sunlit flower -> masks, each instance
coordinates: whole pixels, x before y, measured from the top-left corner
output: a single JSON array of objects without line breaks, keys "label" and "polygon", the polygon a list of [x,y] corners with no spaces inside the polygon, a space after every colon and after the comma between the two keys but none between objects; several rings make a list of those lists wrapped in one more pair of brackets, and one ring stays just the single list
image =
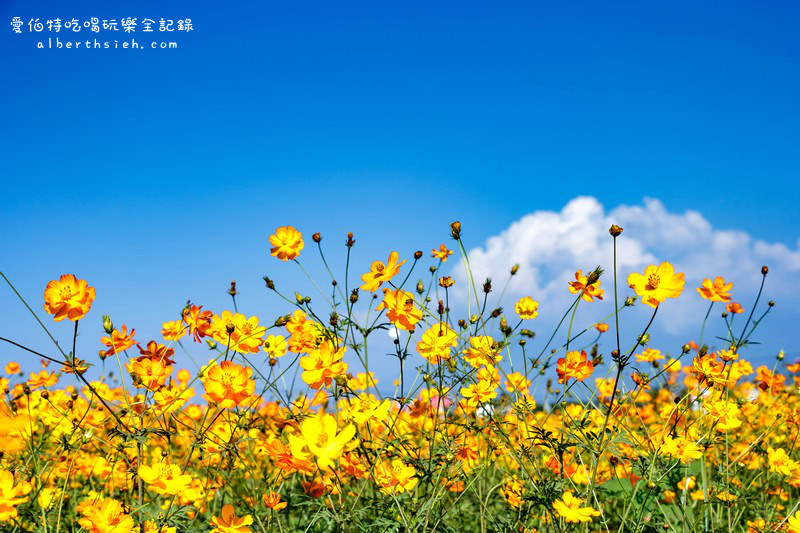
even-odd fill
[{"label": "sunlit flower", "polygon": [[213,315],[209,335],[225,347],[238,352],[248,354],[254,354],[260,351],[263,343],[262,338],[266,331],[266,327],[259,325],[259,320],[257,316],[246,317],[240,313],[234,313],[226,310],[220,315]]},{"label": "sunlit flower", "polygon": [[370,271],[361,276],[363,283],[360,290],[375,292],[383,283],[391,280],[394,276],[398,274],[400,268],[405,262],[405,260],[398,262],[399,255],[396,251],[392,251],[389,256],[385,264],[381,261],[373,261],[370,266]]},{"label": "sunlit flower", "polygon": [[271,490],[268,494],[264,494],[262,498],[266,506],[274,511],[278,511],[287,507],[287,502],[281,501],[281,495]]},{"label": "sunlit flower", "polygon": [[726,305],[726,310],[727,312],[735,315],[736,314],[740,314],[744,312],[744,309],[739,303],[735,302],[731,302]]},{"label": "sunlit flower", "polygon": [[726,283],[722,276],[718,276],[712,280],[707,278],[703,281],[702,286],[696,289],[699,294],[705,299],[715,302],[728,302],[731,300],[730,291],[733,287],[733,283]]},{"label": "sunlit flower", "polygon": [[790,458],[786,452],[786,451],[780,448],[776,449],[770,446],[767,448],[768,456],[768,463],[770,471],[786,476],[791,476],[800,466],[798,462]]},{"label": "sunlit flower", "polygon": [[255,381],[251,379],[253,372],[251,368],[242,366],[230,361],[225,361],[210,367],[203,379],[205,390],[205,397],[208,401],[214,402],[219,409],[231,408],[244,404],[255,392]]},{"label": "sunlit flower", "polygon": [[16,519],[18,515],[17,506],[28,501],[30,497],[26,496],[31,492],[32,488],[31,484],[25,481],[20,481],[15,484],[14,475],[9,471],[0,469],[0,522],[5,522]]},{"label": "sunlit flower", "polygon": [[300,358],[299,364],[304,371],[301,377],[311,388],[316,389],[330,386],[335,378],[344,375],[348,367],[347,363],[341,361],[346,349],[342,346],[337,347],[329,340],[324,340],[316,349],[309,351],[308,355]]},{"label": "sunlit flower", "polygon": [[449,256],[452,255],[453,251],[448,249],[444,244],[441,244],[438,249],[434,248],[432,252],[432,257],[440,259],[442,262],[446,262]]},{"label": "sunlit flower", "polygon": [[655,307],[668,298],[677,298],[683,291],[685,280],[685,273],[675,273],[672,265],[668,262],[662,262],[659,266],[651,265],[647,266],[643,274],[631,273],[627,279],[629,285],[645,304]]},{"label": "sunlit flower", "polygon": [[422,311],[416,307],[413,295],[409,292],[398,289],[394,290],[384,289],[384,299],[375,310],[380,310],[385,309],[388,320],[398,328],[403,330],[410,331],[414,329],[415,324],[421,320],[422,316]]},{"label": "sunlit flower", "polygon": [[558,358],[556,367],[559,383],[565,384],[571,377],[579,381],[583,381],[591,375],[594,369],[593,363],[589,360],[585,351],[569,351],[564,358]]},{"label": "sunlit flower", "polygon": [[493,365],[499,362],[503,359],[499,349],[495,344],[494,340],[491,336],[481,335],[470,337],[468,346],[464,351],[464,360],[475,368],[488,365]]},{"label": "sunlit flower", "polygon": [[263,339],[263,349],[270,357],[279,358],[286,354],[288,345],[286,339],[281,335],[276,335],[270,334]]},{"label": "sunlit flower", "polygon": [[127,332],[127,326],[123,324],[120,329],[114,329],[110,336],[102,336],[100,342],[109,348],[105,351],[100,353],[104,356],[109,357],[117,354],[121,354],[126,350],[134,346],[135,342],[134,336],[135,334],[135,329],[131,329],[130,333]]},{"label": "sunlit flower", "polygon": [[600,283],[599,278],[593,276],[594,279],[590,282],[589,277],[583,275],[582,270],[577,270],[575,274],[575,281],[569,282],[569,293],[576,294],[580,293],[583,300],[590,302],[595,298],[602,300],[603,298],[603,291],[600,287]]},{"label": "sunlit flower", "polygon": [[51,387],[57,383],[59,377],[53,372],[48,372],[43,370],[38,373],[31,373],[27,382],[28,385],[32,390],[40,387]]},{"label": "sunlit flower", "polygon": [[163,323],[162,324],[162,330],[161,330],[163,338],[168,341],[177,341],[181,338],[186,334],[186,329],[181,321],[168,321]]},{"label": "sunlit flower", "polygon": [[151,466],[143,465],[139,467],[138,472],[139,477],[147,484],[149,489],[161,495],[177,495],[187,490],[192,481],[191,475],[181,473],[181,468],[174,464],[158,463]]},{"label": "sunlit flower", "polygon": [[563,493],[561,499],[553,502],[553,507],[557,514],[565,519],[566,522],[571,523],[591,522],[593,517],[600,516],[601,512],[591,507],[581,507],[583,500],[574,497],[572,493],[568,491]]},{"label": "sunlit flower", "polygon": [[604,333],[608,331],[609,329],[609,324],[607,323],[598,323],[594,325],[595,329],[600,333]]},{"label": "sunlit flower", "polygon": [[292,226],[283,226],[277,228],[274,234],[269,237],[269,241],[272,246],[270,251],[271,255],[283,261],[293,260],[299,255],[304,246],[304,242],[302,238],[302,234]]},{"label": "sunlit flower", "polygon": [[252,530],[247,526],[253,524],[253,519],[251,515],[247,514],[242,517],[238,517],[235,512],[233,505],[227,504],[223,506],[219,516],[212,517],[211,524],[216,527],[210,533],[251,533]]},{"label": "sunlit flower", "polygon": [[123,512],[122,504],[117,500],[110,498],[103,498],[84,507],[82,511],[83,517],[78,522],[80,526],[86,529],[91,533],[132,533],[134,526],[134,521],[132,517]]},{"label": "sunlit flower", "polygon": [[133,360],[130,365],[130,372],[138,381],[142,387],[152,390],[156,390],[165,384],[166,380],[171,374],[173,370],[173,366],[166,364],[163,360],[153,358],[146,357]]},{"label": "sunlit flower", "polygon": [[439,278],[439,286],[443,288],[447,288],[452,287],[455,283],[455,281],[449,276],[444,276]]},{"label": "sunlit flower", "polygon": [[209,334],[213,314],[210,310],[203,311],[201,306],[192,305],[183,311],[183,320],[189,328],[189,332],[193,335],[195,342],[201,342],[201,339]]},{"label": "sunlit flower", "polygon": [[4,368],[5,373],[9,375],[14,375],[20,373],[21,369],[19,364],[16,362],[12,361],[12,362],[7,363]]},{"label": "sunlit flower", "polygon": [[44,292],[44,309],[49,314],[54,315],[54,321],[61,321],[66,318],[72,321],[80,320],[88,313],[96,296],[95,288],[88,285],[85,279],[78,280],[73,274],[64,274],[57,280],[53,280],[48,283]]},{"label": "sunlit flower", "polygon": [[678,459],[683,463],[688,463],[703,456],[701,449],[694,443],[682,437],[673,437],[666,435],[660,447],[660,451]]},{"label": "sunlit flower", "polygon": [[304,420],[301,424],[301,436],[290,435],[290,446],[293,450],[307,448],[310,453],[317,458],[317,463],[321,469],[329,469],[333,467],[334,463],[342,454],[355,435],[356,428],[350,423],[339,432],[336,420],[332,415],[321,413]]},{"label": "sunlit flower", "polygon": [[432,326],[424,332],[421,339],[417,344],[417,350],[430,364],[437,364],[443,360],[449,360],[451,357],[451,352],[458,342],[458,334],[451,329],[444,323],[439,323]]},{"label": "sunlit flower", "polygon": [[400,459],[392,459],[391,461],[382,463],[376,467],[374,473],[376,482],[383,494],[398,494],[412,490],[418,484],[417,474],[416,470],[411,466],[407,465]]},{"label": "sunlit flower", "polygon": [[641,353],[635,354],[637,362],[647,362],[652,363],[665,358],[658,349],[647,348]]},{"label": "sunlit flower", "polygon": [[515,305],[515,312],[524,320],[533,319],[538,316],[538,312],[539,302],[534,300],[529,296],[525,296],[517,301]]},{"label": "sunlit flower", "polygon": [[725,431],[739,427],[742,423],[738,417],[742,415],[739,407],[734,403],[723,400],[711,401],[705,402],[703,405],[706,409],[711,417],[715,419],[715,428],[720,431]]}]

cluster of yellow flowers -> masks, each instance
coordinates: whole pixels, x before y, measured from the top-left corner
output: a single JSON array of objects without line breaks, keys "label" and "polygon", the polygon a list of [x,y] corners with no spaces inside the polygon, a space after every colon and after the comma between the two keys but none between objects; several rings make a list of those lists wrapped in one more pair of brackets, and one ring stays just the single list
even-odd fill
[{"label": "cluster of yellow flowers", "polygon": [[[575,297],[552,335],[533,336],[540,304],[529,295],[514,302],[512,316],[488,303],[492,280],[469,288],[480,304],[477,314],[459,316],[449,308],[454,277],[438,275],[453,253],[444,244],[432,249],[429,279],[408,280],[425,254],[416,251],[410,264],[393,250],[386,261],[372,261],[358,288],[334,280],[321,308],[310,296],[286,297],[267,276],[264,283],[289,307],[266,320],[225,309],[218,314],[190,303],[161,326],[161,339],[139,342],[134,329],[103,317],[97,358],[78,357],[78,324],[90,313],[96,290],[70,273],[46,284],[43,309],[57,322],[74,322],[71,352],[56,343],[46,354],[0,336],[29,360],[8,363],[0,383],[5,395],[0,411],[0,526],[5,531],[87,531],[101,533],[204,531],[235,533],[272,530],[543,531],[634,529],[685,531],[732,530],[800,532],[800,363],[754,366],[743,356],[761,319],[748,318],[738,336],[732,323],[745,310],[731,298],[733,284],[720,277],[705,279],[697,291],[710,305],[725,304],[721,345],[712,348],[699,342],[688,342],[674,352],[653,347],[650,329],[660,305],[683,294],[685,279],[668,261],[626,276],[632,294],[622,295],[614,271],[613,290],[601,288],[602,269],[579,271],[563,288]],[[298,263],[306,244],[299,230],[285,225],[269,237],[271,256]],[[398,365],[397,381],[381,388],[370,363],[370,344],[390,349]],[[614,310],[606,319],[575,328],[578,307],[614,297]],[[637,301],[650,308],[649,319],[636,337],[620,340],[619,319],[636,320]],[[190,360],[193,343],[212,355],[194,371],[177,367],[176,348]],[[473,279],[461,239],[461,224],[453,223],[450,233],[464,257],[465,279]],[[348,272],[355,238],[349,233],[346,240]],[[34,357],[41,359],[42,369],[24,374]],[[313,236],[328,274],[319,233]],[[610,232],[615,244],[623,229],[613,225]],[[616,337],[607,339],[612,321]]]}]

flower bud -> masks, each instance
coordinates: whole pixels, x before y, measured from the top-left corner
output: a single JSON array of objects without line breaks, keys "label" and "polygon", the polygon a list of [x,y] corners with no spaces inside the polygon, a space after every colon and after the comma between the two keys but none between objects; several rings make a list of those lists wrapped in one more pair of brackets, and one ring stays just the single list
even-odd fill
[{"label": "flower bud", "polygon": [[516,275],[520,267],[520,265],[518,264],[514,264],[516,265],[513,265],[510,271],[510,275],[512,276]]},{"label": "flower bud", "polygon": [[312,239],[314,242],[319,244],[321,241],[321,234],[318,232],[317,232],[312,235]]},{"label": "flower bud", "polygon": [[267,287],[271,290],[275,290],[275,285],[273,281],[268,276],[264,276],[263,279],[264,280]]},{"label": "flower bud", "polygon": [[114,326],[112,321],[111,320],[109,315],[103,315],[102,318],[102,326],[104,330],[107,334],[111,335],[114,329]]},{"label": "flower bud", "polygon": [[352,232],[348,232],[347,237],[346,245],[349,249],[350,248],[354,245],[356,241],[355,240]]},{"label": "flower bud", "polygon": [[609,228],[609,232],[613,237],[617,237],[623,232],[623,228],[615,224],[611,224],[613,225]]},{"label": "flower bud", "polygon": [[424,291],[424,286],[422,281],[421,280],[417,282],[416,288],[416,292],[421,295]]},{"label": "flower bud", "polygon": [[360,289],[357,288],[353,289],[349,298],[351,304],[355,304],[358,300],[359,298],[359,290]]},{"label": "flower bud", "polygon": [[228,289],[228,294],[233,297],[235,297],[238,293],[236,286],[236,281],[234,280],[235,281],[231,281],[229,291]]},{"label": "flower bud", "polygon": [[423,252],[421,251],[416,251],[413,256],[415,260],[419,260],[423,255]]},{"label": "flower bud", "polygon": [[769,270],[767,266],[765,265],[766,266],[762,266],[761,271],[762,275],[765,276],[767,275]]}]

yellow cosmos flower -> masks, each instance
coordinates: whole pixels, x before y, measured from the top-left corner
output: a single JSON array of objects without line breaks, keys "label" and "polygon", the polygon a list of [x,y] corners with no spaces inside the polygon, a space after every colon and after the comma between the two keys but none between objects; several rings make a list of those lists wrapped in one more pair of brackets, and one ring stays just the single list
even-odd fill
[{"label": "yellow cosmos flower", "polygon": [[786,524],[789,532],[792,533],[800,533],[800,510],[799,510],[789,517]]},{"label": "yellow cosmos flower", "polygon": [[337,433],[338,426],[336,420],[333,416],[324,413],[320,413],[301,422],[301,436],[290,435],[290,444],[293,454],[298,455],[295,450],[302,453],[303,448],[307,448],[309,452],[317,458],[317,463],[320,469],[329,469],[333,467],[335,462],[342,454],[355,435],[356,429],[353,425],[349,424]]},{"label": "yellow cosmos flower", "polygon": [[204,397],[207,401],[214,402],[219,409],[231,408],[242,405],[254,395],[256,383],[251,379],[253,372],[251,368],[242,366],[230,361],[223,361],[220,365],[215,364],[205,371],[203,381],[205,391]]},{"label": "yellow cosmos flower", "polygon": [[132,517],[123,512],[122,504],[117,500],[109,498],[102,498],[82,508],[83,517],[78,521],[79,525],[87,530],[91,533],[132,533],[134,526],[134,521]]},{"label": "yellow cosmos flower", "polygon": [[390,322],[400,329],[408,331],[412,331],[416,323],[420,321],[422,317],[422,311],[415,306],[414,297],[410,292],[404,291],[399,289],[395,290],[384,289],[384,299],[375,310],[386,309],[386,316]]},{"label": "yellow cosmos flower", "polygon": [[779,448],[775,449],[770,446],[767,451],[768,453],[768,462],[770,471],[786,476],[791,476],[800,466],[800,464],[789,457],[785,450]]},{"label": "yellow cosmos flower", "polygon": [[269,494],[264,494],[262,498],[266,506],[274,511],[278,511],[287,507],[287,502],[281,501],[281,495],[273,491],[272,490]]},{"label": "yellow cosmos flower", "polygon": [[25,495],[30,493],[32,489],[31,484],[22,480],[15,485],[13,475],[10,471],[4,470],[0,470],[0,523],[10,521],[16,519],[18,515],[17,506],[28,501],[29,497]]},{"label": "yellow cosmos flower", "polygon": [[181,338],[186,334],[186,329],[181,321],[167,321],[162,324],[162,335],[165,340],[170,341],[177,341]]},{"label": "yellow cosmos flower", "polygon": [[135,379],[144,387],[150,390],[156,390],[165,384],[166,380],[171,374],[173,370],[173,366],[168,364],[160,359],[145,357],[135,359],[129,364],[130,372]]},{"label": "yellow cosmos flower", "polygon": [[530,296],[526,296],[517,301],[515,305],[515,312],[524,320],[533,319],[538,316],[538,309],[539,305],[538,301],[533,300]]},{"label": "yellow cosmos flower", "polygon": [[568,491],[562,494],[562,498],[553,502],[553,507],[557,514],[563,518],[569,523],[591,522],[593,517],[600,516],[601,512],[591,507],[580,507],[584,503],[581,499],[574,497],[572,493]]},{"label": "yellow cosmos flower", "polygon": [[72,321],[80,320],[88,313],[96,296],[95,288],[88,285],[85,279],[78,280],[73,274],[64,274],[57,280],[53,280],[48,283],[44,292],[44,308],[47,313],[53,315],[54,321],[58,322],[67,318]]},{"label": "yellow cosmos flower", "polygon": [[375,470],[375,480],[382,493],[387,495],[394,494],[398,494],[412,490],[417,485],[418,481],[416,477],[417,471],[411,466],[407,465],[400,459],[393,459],[388,463],[381,463]]},{"label": "yellow cosmos flower", "polygon": [[683,463],[688,463],[703,456],[701,449],[694,443],[682,437],[673,437],[666,435],[660,447],[660,451],[678,459]]},{"label": "yellow cosmos flower", "polygon": [[724,277],[718,276],[713,280],[705,278],[702,285],[695,290],[705,299],[715,302],[728,302],[732,299],[729,293],[733,287],[733,283],[725,283]]},{"label": "yellow cosmos flower", "polygon": [[441,244],[438,249],[434,248],[432,252],[432,257],[440,259],[442,262],[446,262],[449,256],[452,255],[453,251],[448,249],[444,244]]},{"label": "yellow cosmos flower", "polygon": [[482,366],[492,366],[503,359],[499,349],[495,344],[494,339],[490,336],[472,336],[469,340],[469,347],[463,351],[465,361],[475,368],[479,368]]},{"label": "yellow cosmos flower", "polygon": [[652,363],[665,358],[658,349],[647,348],[641,353],[635,354],[637,362],[647,362]]},{"label": "yellow cosmos flower", "polygon": [[292,226],[283,226],[277,228],[274,234],[269,237],[269,241],[272,246],[270,251],[271,255],[283,261],[287,261],[292,260],[299,256],[300,252],[304,247],[304,242],[302,238],[302,234]]},{"label": "yellow cosmos flower", "polygon": [[719,431],[724,431],[737,428],[742,425],[742,421],[737,417],[741,416],[741,412],[739,408],[735,403],[723,400],[711,401],[703,403],[710,416],[716,421],[715,428]]},{"label": "yellow cosmos flower", "polygon": [[253,518],[249,514],[242,517],[238,517],[235,512],[233,505],[227,504],[223,506],[220,515],[211,518],[211,524],[216,527],[210,533],[251,533],[252,530],[247,526],[253,524]]},{"label": "yellow cosmos flower", "polygon": [[301,377],[310,387],[317,390],[323,387],[327,387],[331,385],[334,379],[345,374],[348,368],[348,364],[341,361],[345,352],[345,348],[341,346],[337,348],[330,340],[324,340],[316,349],[309,351],[308,355],[299,359],[299,366],[305,370]]},{"label": "yellow cosmos flower", "polygon": [[281,335],[275,335],[271,334],[263,339],[263,349],[271,358],[279,358],[286,354],[288,345],[285,337]]},{"label": "yellow cosmos flower", "polygon": [[138,475],[148,486],[148,488],[161,495],[176,495],[188,490],[193,478],[190,475],[181,473],[181,469],[178,465],[163,463],[159,463],[152,466],[142,465],[138,470]]},{"label": "yellow cosmos flower", "polygon": [[380,261],[374,261],[370,266],[370,271],[360,277],[364,283],[360,288],[365,291],[374,292],[385,282],[389,281],[398,273],[401,266],[406,262],[405,260],[398,262],[399,255],[397,251],[392,251],[389,256],[386,264]]},{"label": "yellow cosmos flower", "polygon": [[350,406],[348,414],[353,421],[360,425],[364,424],[371,420],[376,420],[381,421],[386,420],[391,406],[391,401],[388,399],[379,402],[373,395],[361,394],[350,400]]},{"label": "yellow cosmos flower", "polygon": [[673,265],[668,262],[662,262],[659,266],[651,265],[647,266],[643,274],[633,273],[628,276],[627,281],[630,287],[641,297],[643,302],[649,306],[656,307],[668,298],[677,298],[682,293],[685,282],[685,273],[675,273]]},{"label": "yellow cosmos flower", "polygon": [[437,364],[442,360],[450,360],[452,348],[456,346],[458,342],[458,334],[451,329],[446,323],[439,323],[432,326],[424,332],[421,339],[417,344],[417,350],[430,364]]}]

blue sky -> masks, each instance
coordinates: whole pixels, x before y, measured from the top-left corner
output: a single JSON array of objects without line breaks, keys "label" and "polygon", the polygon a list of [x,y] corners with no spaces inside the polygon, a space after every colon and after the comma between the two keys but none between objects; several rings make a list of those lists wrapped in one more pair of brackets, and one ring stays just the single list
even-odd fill
[{"label": "blue sky", "polygon": [[[715,228],[744,230],[755,239],[797,247],[798,213],[800,46],[798,3],[553,2],[402,2],[239,2],[233,7],[207,2],[85,2],[70,8],[65,2],[6,0],[0,4],[0,70],[1,153],[0,238],[3,270],[38,307],[45,283],[67,271],[91,280],[99,292],[94,315],[110,311],[118,323],[132,322],[147,338],[190,297],[215,309],[228,305],[224,291],[232,278],[239,281],[242,307],[258,315],[278,314],[277,301],[264,299],[260,277],[267,273],[289,284],[300,280],[265,254],[267,236],[277,225],[294,224],[307,234],[320,230],[332,246],[349,230],[356,232],[362,265],[396,248],[407,254],[446,242],[448,222],[461,218],[469,246],[479,246],[528,212],[560,209],[575,196],[592,195],[608,208],[641,204],[644,197],[658,198],[670,212],[698,211]],[[196,31],[175,36],[178,50],[36,50],[36,41],[56,34],[12,34],[9,21],[13,18],[191,18]],[[44,349],[43,340],[6,289],[0,298],[2,329]],[[86,351],[94,354],[99,327],[87,326]]]}]

